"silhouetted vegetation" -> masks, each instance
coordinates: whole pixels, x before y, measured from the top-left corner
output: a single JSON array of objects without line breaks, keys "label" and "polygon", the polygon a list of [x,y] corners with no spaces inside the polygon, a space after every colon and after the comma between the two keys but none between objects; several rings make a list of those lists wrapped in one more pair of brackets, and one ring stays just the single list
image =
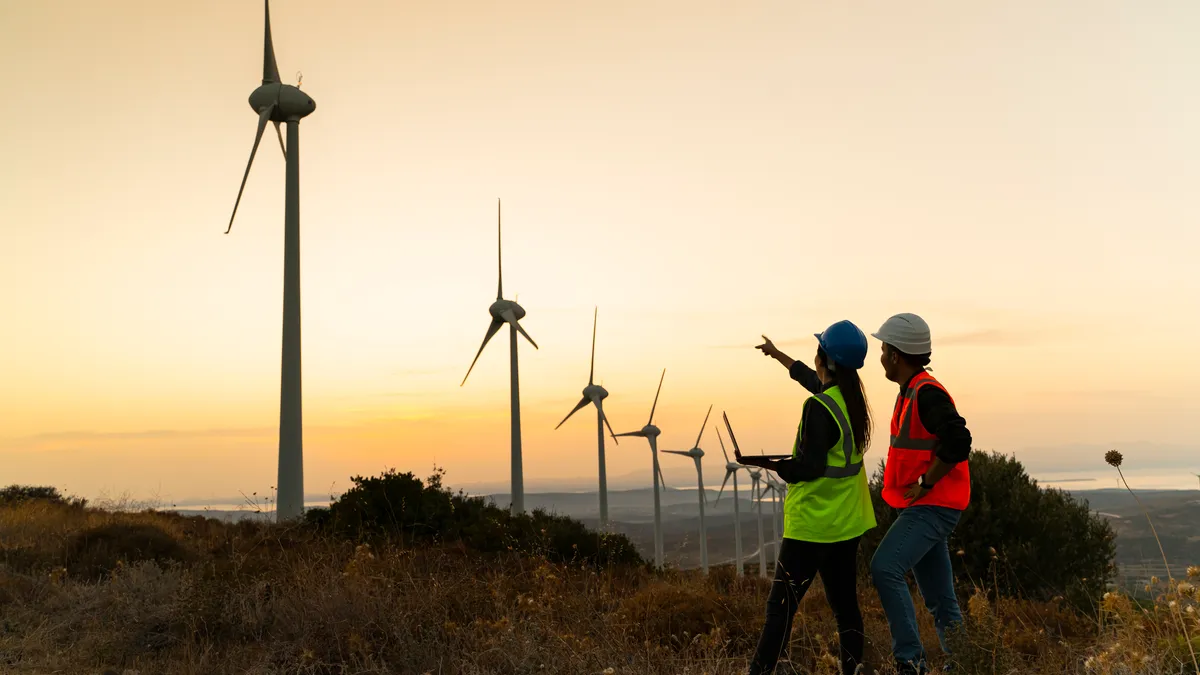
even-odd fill
[{"label": "silhouetted vegetation", "polygon": [[[45,500],[18,500],[0,506],[0,672],[131,672],[182,675],[201,673],[469,673],[634,673],[651,675],[744,673],[761,625],[770,582],[752,576],[736,577],[731,566],[716,566],[707,579],[695,571],[653,571],[642,565],[595,568],[574,555],[573,537],[598,535],[565,524],[558,545],[548,532],[527,533],[537,518],[505,519],[508,512],[446,492],[436,476],[427,482],[390,471],[373,479],[358,479],[348,497],[311,516],[316,526],[299,527],[249,520],[235,523],[149,511],[108,511]],[[1016,529],[1001,525],[996,573],[968,578],[964,595],[967,631],[955,638],[957,672],[1074,675],[1175,675],[1194,672],[1186,641],[1200,609],[1200,568],[1186,569],[1187,581],[1153,581],[1152,601],[1145,605],[1119,593],[1105,594],[1096,614],[1079,612],[1063,601],[996,597],[991,581],[1002,579],[1004,551],[1020,544],[1001,536]],[[836,633],[831,612],[817,583],[802,602],[790,644],[791,664],[801,672],[835,673]],[[874,590],[864,583],[861,587],[869,672],[891,675],[888,626]],[[483,515],[502,536],[539,552],[481,541],[490,554],[475,553],[469,519]],[[1003,458],[980,458],[982,480],[992,468],[999,485],[1023,482]],[[934,630],[928,612],[916,616],[928,645]],[[986,513],[998,514],[1004,505],[990,499]],[[939,665],[946,659],[932,646],[931,657]]]},{"label": "silhouetted vegetation", "polygon": [[109,523],[78,532],[67,540],[64,557],[64,567],[70,575],[88,579],[102,579],[124,565],[142,562],[153,562],[160,565],[188,560],[191,556],[183,545],[164,529],[148,523]]},{"label": "silhouetted vegetation", "polygon": [[321,530],[356,540],[396,539],[401,545],[434,542],[459,543],[476,552],[490,553],[508,551],[542,555],[555,562],[580,562],[600,566],[643,564],[643,560],[630,540],[625,535],[595,532],[572,518],[536,511],[523,515],[514,515],[508,510],[499,508],[483,499],[449,491],[442,484],[443,471],[436,470],[424,483],[412,473],[399,473],[393,469],[372,477],[355,476],[351,479],[354,486],[342,495],[327,509],[310,509],[306,515],[307,521]]},{"label": "silhouetted vegetation", "polygon": [[27,486],[14,484],[0,489],[0,505],[10,505],[30,501],[38,501],[84,508],[88,504],[86,499],[74,497],[67,497],[61,494],[56,487],[44,486]]},{"label": "silhouetted vegetation", "polygon": [[[1077,499],[1063,490],[1040,487],[1016,459],[997,453],[973,452],[970,459],[971,502],[951,537],[950,547],[956,575],[964,594],[983,586],[1002,596],[1044,601],[1063,596],[1081,610],[1094,613],[1109,581],[1115,576],[1115,534],[1107,520],[1091,512],[1086,501]],[[882,463],[870,482],[878,526],[866,535],[863,558],[867,562],[898,513],[882,500]]]}]

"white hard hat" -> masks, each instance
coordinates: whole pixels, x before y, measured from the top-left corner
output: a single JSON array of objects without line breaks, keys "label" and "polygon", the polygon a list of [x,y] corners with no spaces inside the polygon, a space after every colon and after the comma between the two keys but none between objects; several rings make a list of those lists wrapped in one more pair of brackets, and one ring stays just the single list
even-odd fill
[{"label": "white hard hat", "polygon": [[883,323],[878,332],[871,335],[905,354],[920,355],[931,353],[931,336],[928,324],[917,315],[910,313],[902,313],[892,316]]}]

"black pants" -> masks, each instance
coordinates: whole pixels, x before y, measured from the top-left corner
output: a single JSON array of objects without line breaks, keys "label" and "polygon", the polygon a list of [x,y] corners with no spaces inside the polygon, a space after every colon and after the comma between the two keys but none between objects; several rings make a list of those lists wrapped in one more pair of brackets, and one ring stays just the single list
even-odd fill
[{"label": "black pants", "polygon": [[845,541],[833,543],[817,543],[788,539],[783,540],[777,565],[776,573],[766,608],[766,621],[750,670],[751,675],[770,675],[781,658],[786,658],[794,617],[799,603],[815,578],[819,574],[836,621],[839,634],[842,669],[843,675],[852,675],[862,661],[864,646],[863,620],[858,604],[856,584],[857,578],[857,554],[860,537]]}]

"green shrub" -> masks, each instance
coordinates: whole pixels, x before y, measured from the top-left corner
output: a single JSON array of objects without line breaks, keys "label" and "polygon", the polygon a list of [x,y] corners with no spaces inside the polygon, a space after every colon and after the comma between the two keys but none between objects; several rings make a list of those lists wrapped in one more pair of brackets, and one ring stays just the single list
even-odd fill
[{"label": "green shrub", "polygon": [[409,544],[438,541],[459,542],[477,552],[497,552],[510,550],[541,555],[559,562],[575,561],[600,566],[642,564],[642,560],[630,540],[623,535],[595,532],[572,518],[536,511],[518,516],[488,503],[482,498],[452,493],[442,486],[443,471],[437,470],[424,483],[411,473],[400,473],[391,469],[375,477],[352,476],[353,486],[326,509],[311,509],[306,514],[307,523],[317,528],[351,538],[391,537]]},{"label": "green shrub", "polygon": [[160,564],[186,561],[191,558],[188,550],[170,534],[161,528],[152,525],[139,523],[110,523],[80,531],[67,540],[64,552],[64,565],[70,575],[95,580],[102,579],[116,569],[119,563],[128,564],[144,561],[152,561]]},{"label": "green shrub", "polygon": [[[974,586],[990,588],[1000,595],[1046,601],[1060,595],[1080,609],[1093,612],[1115,570],[1115,534],[1107,521],[1091,512],[1086,501],[1076,499],[1063,490],[1039,487],[1017,459],[993,452],[973,451],[970,458],[971,501],[949,541],[958,585],[967,590]],[[883,468],[882,461],[870,483],[878,527],[865,534],[862,559],[865,566],[899,512],[886,504],[881,496]]]}]

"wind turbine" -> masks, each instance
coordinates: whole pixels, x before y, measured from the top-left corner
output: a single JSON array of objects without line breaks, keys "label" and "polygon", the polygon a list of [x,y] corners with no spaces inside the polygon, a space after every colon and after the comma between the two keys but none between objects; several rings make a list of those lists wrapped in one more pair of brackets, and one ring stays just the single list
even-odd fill
[{"label": "wind turbine", "polygon": [[774,546],[775,560],[778,560],[781,539],[779,529],[779,506],[780,500],[786,497],[786,484],[772,477],[771,473],[767,472],[765,478],[766,485],[763,491],[764,493],[769,491],[773,494],[772,503],[773,512],[772,525],[774,540]]},{"label": "wind turbine", "polygon": [[762,503],[760,485],[763,471],[759,468],[748,469],[752,482],[752,496],[756,498],[755,500],[757,515],[758,552],[760,571],[760,576],[767,577],[767,569],[762,514]]},{"label": "wind turbine", "polygon": [[742,541],[740,523],[740,509],[738,491],[737,471],[747,468],[740,464],[730,461],[719,430],[717,427],[718,438],[724,455],[727,461],[725,476],[715,504],[719,504],[724,488],[730,477],[733,477],[735,550],[736,570],[737,576],[743,576],[743,564]]},{"label": "wind turbine", "polygon": [[537,345],[518,322],[526,316],[526,311],[516,302],[503,299],[500,200],[497,199],[498,231],[498,280],[497,299],[488,307],[492,318],[480,348],[460,386],[464,385],[471,371],[488,343],[505,324],[509,324],[510,332],[511,448],[512,514],[524,514],[523,475],[521,441],[518,364],[518,333],[523,336],[538,350]]},{"label": "wind turbine", "polygon": [[710,405],[695,444],[692,448],[686,451],[667,450],[663,452],[689,457],[693,459],[697,473],[699,496],[701,567],[703,574],[707,575],[709,567],[707,544],[707,536],[705,514],[706,494],[702,474],[702,458],[705,453],[699,446],[704,430],[712,410],[712,405]]},{"label": "wind turbine", "polygon": [[[295,86],[282,83],[275,57],[270,27],[269,0],[264,0],[265,16],[263,82],[249,97],[250,106],[258,115],[257,132],[226,234],[231,230],[252,163],[267,123],[273,122],[286,160],[284,235],[284,277],[280,414],[277,487],[277,520],[284,521],[300,518],[304,513],[303,484],[301,354],[299,189],[299,121],[316,110],[314,100]],[[287,144],[285,148],[280,123],[287,124]]]},{"label": "wind turbine", "polygon": [[[599,467],[599,501],[601,530],[607,530],[609,525],[606,474],[605,443],[604,428],[608,426],[610,434],[614,433],[602,408],[602,401],[610,395],[604,387],[594,383],[594,361],[596,337],[596,323],[598,315],[598,307],[594,311],[593,339],[592,343],[591,362],[588,385],[583,389],[583,397],[575,407],[555,428],[556,430],[560,427],[574,414],[591,403],[596,406],[597,414],[598,447]],[[615,435],[613,443],[617,443]]]},{"label": "wind turbine", "polygon": [[652,453],[652,476],[656,477],[653,488],[655,567],[661,569],[663,565],[663,546],[659,484],[665,489],[665,485],[658,459],[657,444],[657,439],[661,432],[659,428],[653,425],[653,418],[665,374],[665,368],[662,373],[648,422],[641,430],[616,435],[617,437],[626,436],[642,437],[647,439]]}]

